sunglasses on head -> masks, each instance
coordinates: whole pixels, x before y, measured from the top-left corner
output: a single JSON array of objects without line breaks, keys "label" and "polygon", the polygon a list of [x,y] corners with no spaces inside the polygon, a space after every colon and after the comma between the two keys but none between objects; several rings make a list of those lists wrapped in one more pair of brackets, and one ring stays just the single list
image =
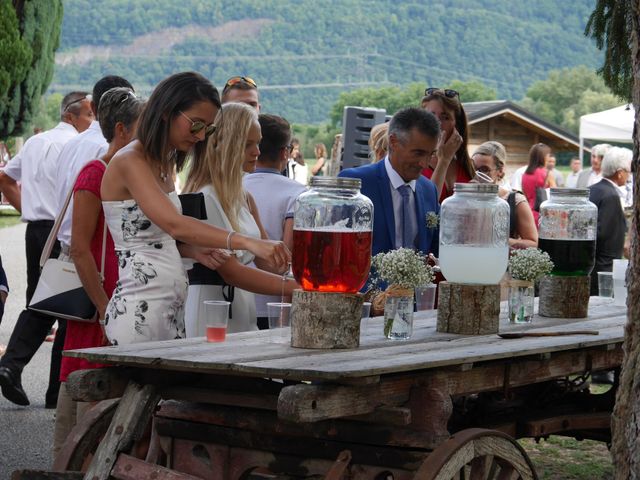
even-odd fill
[{"label": "sunglasses on head", "polygon": [[247,84],[252,87],[257,89],[258,87],[256,82],[252,78],[243,76],[236,76],[232,77],[226,82],[223,90],[226,90],[231,87],[237,84],[243,83]]},{"label": "sunglasses on head", "polygon": [[89,94],[75,100],[67,104],[64,108],[63,112],[67,112],[72,105],[79,103],[85,100],[87,100],[91,101],[92,99],[92,95]]},{"label": "sunglasses on head", "polygon": [[201,121],[194,121],[183,112],[181,110],[180,112],[190,123],[191,121],[190,133],[197,135],[203,130],[205,131],[205,137],[209,136],[215,132],[217,126],[214,124],[207,125]]},{"label": "sunglasses on head", "polygon": [[425,89],[425,96],[428,96],[436,92],[441,92],[445,95],[444,96],[448,98],[452,98],[459,97],[459,92],[455,90],[451,89],[446,89],[431,87]]}]

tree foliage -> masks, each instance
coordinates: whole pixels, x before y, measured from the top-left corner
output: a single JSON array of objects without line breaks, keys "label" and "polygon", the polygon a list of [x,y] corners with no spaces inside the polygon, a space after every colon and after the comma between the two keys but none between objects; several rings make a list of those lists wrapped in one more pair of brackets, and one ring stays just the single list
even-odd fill
[{"label": "tree foliage", "polygon": [[599,70],[603,77],[605,82],[614,93],[630,102],[633,84],[633,74],[631,49],[632,27],[632,19],[631,14],[634,6],[632,0],[599,0],[585,28],[585,34],[594,38],[599,49],[605,49],[604,64]]},{"label": "tree foliage", "polygon": [[20,134],[30,122],[34,112],[38,107],[40,98],[47,88],[52,79],[54,66],[54,53],[58,46],[63,12],[62,0],[0,0],[0,138]]},{"label": "tree foliage", "polygon": [[[66,0],[61,51],[67,56],[78,55],[55,70],[54,91],[63,93],[71,87],[89,86],[104,74],[117,73],[127,77],[139,91],[147,93],[164,77],[179,70],[198,70],[220,87],[229,76],[244,74],[255,78],[261,88],[261,101],[265,111],[280,114],[295,122],[316,123],[326,120],[331,107],[343,92],[363,88],[397,87],[404,90],[412,82],[427,86],[450,85],[455,78],[468,84],[475,80],[494,90],[498,98],[521,99],[531,82],[544,78],[551,69],[583,64],[595,70],[600,60],[595,44],[584,37],[584,27],[593,7],[593,0],[517,2],[509,0],[443,0],[439,2],[390,2],[386,0],[344,0],[336,3],[311,0],[183,0],[103,0]],[[149,48],[139,50],[136,41],[148,34],[158,35]],[[79,48],[88,45],[98,49],[83,58]]]},{"label": "tree foliage", "polygon": [[620,104],[622,100],[614,95],[595,71],[583,66],[551,71],[547,79],[535,82],[528,90],[525,97],[520,103],[525,108],[537,114],[547,120],[577,133],[579,129],[579,119],[581,115],[614,107]]}]

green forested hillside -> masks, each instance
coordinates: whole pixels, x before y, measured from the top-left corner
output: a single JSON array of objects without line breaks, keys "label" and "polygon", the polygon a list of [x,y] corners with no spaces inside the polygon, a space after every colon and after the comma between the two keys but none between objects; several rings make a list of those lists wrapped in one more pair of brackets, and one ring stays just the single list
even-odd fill
[{"label": "green forested hillside", "polygon": [[87,88],[103,74],[118,73],[125,76],[141,91],[148,91],[167,74],[187,69],[200,71],[220,87],[229,76],[241,74],[253,77],[259,84],[265,111],[282,114],[294,122],[313,123],[327,120],[332,106],[342,91],[363,86],[404,85],[415,82],[433,86],[446,85],[453,80],[478,80],[496,91],[498,98],[521,99],[532,82],[546,77],[550,70],[584,64],[595,69],[601,58],[593,43],[583,35],[584,26],[594,6],[594,0],[538,0],[443,0],[437,1],[369,0],[204,0],[64,0],[65,13],[58,61],[51,91],[61,91],[80,86]]}]

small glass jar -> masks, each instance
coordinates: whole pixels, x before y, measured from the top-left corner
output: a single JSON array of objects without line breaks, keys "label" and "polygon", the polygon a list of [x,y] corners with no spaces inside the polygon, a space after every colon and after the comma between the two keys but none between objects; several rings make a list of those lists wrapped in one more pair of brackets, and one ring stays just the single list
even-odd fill
[{"label": "small glass jar", "polygon": [[539,248],[548,253],[554,263],[554,268],[551,275],[574,276],[584,276],[590,274],[595,264],[595,254],[597,227],[597,207],[589,201],[589,189],[550,188],[550,199],[542,203],[540,207],[539,234]]},{"label": "small glass jar", "polygon": [[297,197],[294,212],[292,267],[294,276],[304,290],[324,292],[355,293],[364,285],[369,273],[371,261],[373,214],[373,205],[369,198],[360,193],[361,180],[352,178],[311,177],[310,190]]},{"label": "small glass jar", "polygon": [[444,200],[441,207],[440,224],[439,265],[446,280],[450,282],[480,284],[498,284],[506,271],[508,262],[509,204],[498,196],[498,186],[494,184],[464,183],[455,183],[454,195]]}]

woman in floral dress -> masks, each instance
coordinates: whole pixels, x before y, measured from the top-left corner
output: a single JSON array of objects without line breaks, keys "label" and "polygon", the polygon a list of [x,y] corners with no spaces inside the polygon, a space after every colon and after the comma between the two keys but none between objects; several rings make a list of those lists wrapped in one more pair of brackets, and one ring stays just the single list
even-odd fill
[{"label": "woman in floral dress", "polygon": [[[159,84],[150,97],[139,121],[136,140],[115,155],[106,171],[101,188],[105,217],[114,241],[119,264],[119,281],[106,310],[105,331],[112,344],[123,344],[185,337],[184,306],[187,290],[187,279],[181,256],[189,248],[198,248],[194,255],[200,264],[213,268],[218,265],[215,249],[222,248],[249,250],[274,268],[285,268],[290,259],[290,253],[282,242],[265,241],[208,225],[198,220],[181,215],[179,199],[174,189],[172,173],[182,168],[188,152],[194,165],[203,161],[204,141],[215,129],[213,123],[220,108],[219,93],[209,81],[197,73],[185,72],[168,77]],[[175,240],[182,242],[179,248]]]}]

